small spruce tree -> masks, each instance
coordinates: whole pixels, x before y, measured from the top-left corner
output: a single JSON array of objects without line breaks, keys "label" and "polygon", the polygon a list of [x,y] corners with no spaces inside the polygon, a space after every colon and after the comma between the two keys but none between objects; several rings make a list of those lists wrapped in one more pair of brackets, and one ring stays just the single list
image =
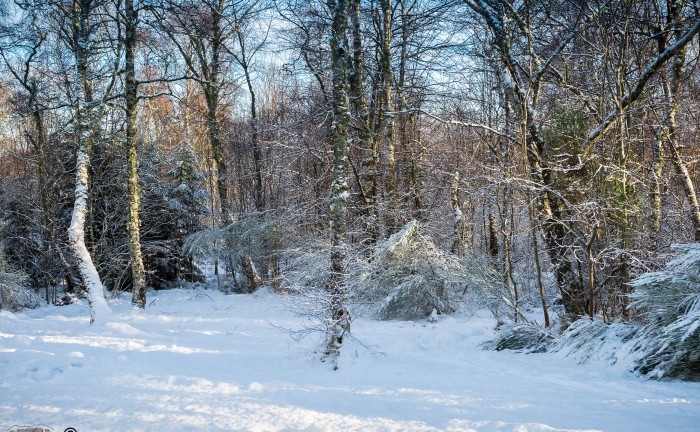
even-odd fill
[{"label": "small spruce tree", "polygon": [[171,212],[174,229],[173,235],[176,241],[179,258],[178,271],[180,277],[186,280],[198,280],[201,276],[194,263],[192,256],[188,254],[183,254],[183,245],[186,237],[191,234],[202,230],[204,226],[202,219],[208,213],[206,201],[208,193],[202,186],[207,178],[200,169],[198,159],[190,142],[185,139],[174,149],[167,163],[170,169],[166,174],[171,186],[166,193],[167,201],[167,206]]}]

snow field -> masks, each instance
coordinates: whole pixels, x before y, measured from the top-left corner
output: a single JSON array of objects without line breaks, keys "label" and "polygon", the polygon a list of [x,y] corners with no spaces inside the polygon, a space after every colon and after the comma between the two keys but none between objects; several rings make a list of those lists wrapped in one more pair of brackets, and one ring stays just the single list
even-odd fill
[{"label": "snow field", "polygon": [[88,305],[50,306],[15,314],[0,310],[0,431],[15,425],[45,425],[59,431],[71,426],[78,431],[231,430],[239,431],[629,431],[700,431],[700,383],[645,381],[628,373],[623,366],[609,367],[602,361],[581,365],[563,355],[482,351],[477,345],[492,336],[494,323],[488,314],[440,316],[436,322],[376,321],[359,317],[352,323],[353,339],[346,339],[338,372],[319,361],[314,349],[318,339],[313,335],[297,343],[279,328],[299,329],[303,320],[287,310],[284,299],[264,291],[254,295],[225,295],[213,290],[174,290],[151,293],[148,302],[158,299],[144,311],[132,311],[128,298],[110,301],[115,319],[103,325],[89,326]]}]

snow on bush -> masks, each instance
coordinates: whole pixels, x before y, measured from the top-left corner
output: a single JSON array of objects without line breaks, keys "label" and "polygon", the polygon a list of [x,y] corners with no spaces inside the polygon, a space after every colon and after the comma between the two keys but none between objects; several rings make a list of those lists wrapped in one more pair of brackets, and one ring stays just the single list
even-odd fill
[{"label": "snow on bush", "polygon": [[372,302],[376,305],[376,315],[382,319],[393,319],[410,320],[427,318],[435,310],[439,313],[450,313],[454,311],[450,297],[455,288],[463,285],[464,277],[463,266],[457,258],[441,251],[426,237],[422,235],[417,221],[411,221],[400,231],[376,246],[372,261],[366,264],[360,277],[358,286],[354,287],[355,299]]},{"label": "snow on bush", "polygon": [[493,350],[497,351],[506,350],[513,350],[528,353],[539,353],[548,351],[548,344],[553,340],[553,335],[546,329],[538,325],[527,323],[519,323],[506,326],[499,331],[496,337],[482,344],[482,347],[487,350]]},{"label": "snow on bush", "polygon": [[[281,268],[281,281],[287,294],[284,298],[285,307],[300,318],[297,325],[291,328],[277,328],[291,336],[294,340],[298,341],[308,336],[314,336],[318,338],[313,350],[321,361],[328,361],[328,337],[340,327],[343,331],[340,337],[345,338],[345,331],[349,332],[349,325],[351,318],[355,316],[355,307],[351,313],[337,316],[333,313],[336,309],[334,297],[328,289],[330,273],[330,242],[322,240],[307,240],[296,244],[281,252],[282,263]],[[346,277],[346,284],[355,279],[356,265],[348,265]],[[356,256],[359,252],[358,248],[349,247],[349,263],[353,264],[357,262]]]},{"label": "snow on bush", "polygon": [[284,285],[286,286],[290,293],[297,293],[320,287],[324,288],[328,280],[330,273],[329,269],[330,261],[330,243],[326,241],[305,241],[288,248],[281,253],[283,259],[282,276]]},{"label": "snow on bush", "polygon": [[691,380],[700,380],[700,244],[675,245],[674,247],[680,254],[668,264],[664,270],[643,275],[630,284],[637,289],[631,296],[634,301],[631,306],[644,314],[647,322],[642,326],[633,346],[633,351],[637,352],[639,357],[637,371],[654,378],[675,377]]},{"label": "snow on bush", "polygon": [[[490,311],[496,320],[499,327],[505,323],[514,323],[515,312],[516,308],[515,296],[510,286],[505,284],[503,275],[494,264],[490,257],[482,255],[472,255],[463,259],[462,264],[465,277],[465,287],[470,293],[469,300],[473,302],[472,309],[479,309],[484,308]],[[519,318],[523,318],[519,312]]]},{"label": "snow on bush", "polygon": [[[548,344],[547,351],[558,352],[576,359],[581,363],[592,361],[603,361],[609,364],[617,364],[652,378],[673,377],[696,381],[700,380],[700,244],[674,245],[679,254],[664,270],[645,274],[630,283],[636,290],[630,296],[634,302],[629,306],[639,312],[645,319],[643,325],[620,321],[609,324],[597,319],[582,318],[572,323],[560,337]],[[487,348],[496,349],[508,348],[512,349],[531,350],[539,346],[535,331],[518,327],[504,332],[486,345]]]},{"label": "snow on bush", "polygon": [[7,261],[1,247],[0,249],[0,309],[8,309],[16,311],[25,308],[33,308],[39,306],[39,298],[27,285],[28,278],[25,274],[14,269]]},{"label": "snow on bush", "polygon": [[[205,229],[191,235],[186,239],[183,249],[187,254],[204,258],[218,257],[229,266],[229,272],[233,277],[239,291],[249,292],[257,288],[249,285],[261,283],[257,266],[262,267],[262,278],[278,279],[279,256],[282,251],[294,238],[295,232],[292,226],[283,227],[284,222],[279,220],[250,218],[236,221],[224,227]],[[242,274],[245,278],[236,278]],[[273,280],[273,285],[278,282]]]},{"label": "snow on bush", "polygon": [[[584,363],[594,360],[599,360],[611,365],[616,364],[627,357],[629,349],[629,344],[635,336],[638,329],[637,325],[620,321],[608,324],[599,319],[592,320],[588,318],[582,318],[572,323],[561,336],[552,343],[549,348],[549,352],[558,352],[575,359],[580,363]],[[633,362],[625,360],[625,366],[629,369],[633,369]]]}]

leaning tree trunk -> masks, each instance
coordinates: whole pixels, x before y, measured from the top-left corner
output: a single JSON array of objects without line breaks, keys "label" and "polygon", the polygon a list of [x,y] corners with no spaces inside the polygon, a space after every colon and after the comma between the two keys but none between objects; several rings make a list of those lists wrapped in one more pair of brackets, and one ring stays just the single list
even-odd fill
[{"label": "leaning tree trunk", "polygon": [[80,137],[81,141],[79,145],[76,166],[76,178],[75,201],[68,233],[69,242],[76,260],[83,280],[87,289],[91,315],[91,323],[108,319],[112,314],[104,296],[104,288],[85,243],[85,233],[84,229],[87,211],[87,202],[89,187],[88,180],[89,150],[86,145],[84,137]]},{"label": "leaning tree trunk", "polygon": [[333,179],[331,187],[330,223],[331,235],[331,251],[330,274],[327,287],[330,297],[330,317],[326,346],[326,356],[332,361],[337,369],[337,360],[344,333],[349,331],[350,319],[345,305],[348,293],[346,274],[348,258],[347,231],[347,203],[349,195],[348,178],[348,131],[350,115],[349,100],[347,92],[347,72],[345,38],[348,22],[348,0],[328,0],[328,6],[333,15],[332,34],[330,41],[333,78],[333,105],[334,119],[331,129],[333,152]]},{"label": "leaning tree trunk", "polygon": [[[91,323],[108,320],[113,315],[107,304],[104,294],[104,287],[85,243],[85,225],[87,210],[87,203],[89,192],[89,157],[95,133],[84,105],[91,100],[87,74],[87,44],[90,28],[88,20],[90,9],[92,4],[90,0],[75,1],[73,3],[73,31],[77,42],[75,47],[76,69],[76,98],[77,102],[76,119],[78,126],[78,145],[76,161],[76,177],[75,198],[71,221],[68,231],[68,238],[81,275],[87,289],[91,315]],[[114,78],[109,86],[110,90],[114,82]]]},{"label": "leaning tree trunk", "polygon": [[678,141],[678,130],[676,118],[679,104],[678,101],[686,55],[686,48],[683,48],[675,58],[671,67],[671,81],[670,86],[667,86],[666,99],[667,97],[666,106],[667,111],[663,129],[666,134],[666,142],[670,151],[671,158],[676,171],[680,178],[682,186],[690,207],[690,216],[694,231],[694,241],[700,241],[700,207],[697,196],[695,187],[689,172],[679,150]]},{"label": "leaning tree trunk", "polygon": [[125,7],[126,22],[125,29],[125,58],[126,62],[125,69],[126,119],[127,123],[126,129],[127,165],[128,181],[129,211],[127,229],[128,235],[132,277],[132,298],[131,302],[134,307],[145,308],[146,300],[146,284],[145,273],[141,250],[140,231],[140,197],[137,144],[137,131],[136,122],[138,98],[137,91],[137,84],[135,74],[135,56],[137,12],[134,7],[134,0],[125,0]]}]

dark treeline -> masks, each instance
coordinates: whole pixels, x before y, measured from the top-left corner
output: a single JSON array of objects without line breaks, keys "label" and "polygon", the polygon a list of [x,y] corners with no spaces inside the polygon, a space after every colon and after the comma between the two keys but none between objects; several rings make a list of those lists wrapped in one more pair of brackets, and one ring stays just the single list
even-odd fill
[{"label": "dark treeline", "polygon": [[671,244],[700,241],[700,207],[695,189],[698,182],[699,4],[686,0],[530,1],[478,0],[4,0],[0,30],[0,205],[5,261],[28,275],[30,284],[49,302],[59,301],[66,294],[87,293],[95,317],[103,307],[104,292],[132,291],[135,307],[147,305],[146,288],[163,289],[203,278],[200,256],[206,242],[221,289],[251,292],[264,283],[284,292],[285,249],[324,245],[330,256],[327,290],[331,293],[336,340],[348,326],[346,267],[356,251],[369,260],[374,246],[414,219],[444,252],[489,262],[518,304],[546,304],[557,297],[568,318],[601,316],[608,322],[628,315],[629,281],[666,263]]}]

